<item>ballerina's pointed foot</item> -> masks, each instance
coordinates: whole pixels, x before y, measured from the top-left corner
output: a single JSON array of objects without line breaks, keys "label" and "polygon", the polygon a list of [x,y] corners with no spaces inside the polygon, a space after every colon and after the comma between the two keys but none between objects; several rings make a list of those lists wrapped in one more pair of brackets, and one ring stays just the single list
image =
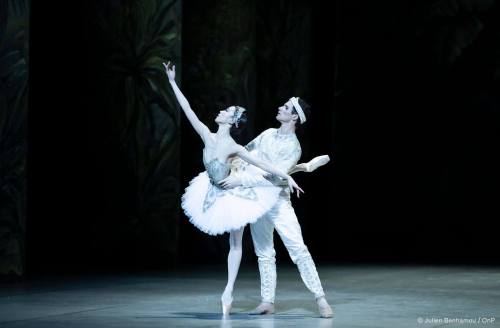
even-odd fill
[{"label": "ballerina's pointed foot", "polygon": [[223,316],[229,316],[231,311],[233,299],[232,295],[225,293],[224,293],[221,298],[221,302],[222,312]]},{"label": "ballerina's pointed foot", "polygon": [[231,311],[232,305],[231,303],[227,304],[225,304],[222,300],[221,302],[222,312],[223,316],[229,316]]}]

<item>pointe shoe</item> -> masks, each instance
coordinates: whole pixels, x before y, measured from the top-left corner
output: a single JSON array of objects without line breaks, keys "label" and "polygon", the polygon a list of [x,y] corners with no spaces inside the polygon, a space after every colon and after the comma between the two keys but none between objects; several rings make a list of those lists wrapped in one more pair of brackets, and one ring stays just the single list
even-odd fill
[{"label": "pointe shoe", "polygon": [[325,297],[321,297],[317,299],[317,303],[320,315],[323,318],[329,318],[333,317],[333,311],[332,309],[326,300],[326,298]]},{"label": "pointe shoe", "polygon": [[255,315],[259,315],[274,314],[275,312],[274,303],[262,302],[253,310],[248,314]]},{"label": "pointe shoe", "polygon": [[289,172],[289,174],[290,174],[303,171],[304,172],[312,172],[321,166],[325,165],[326,164],[330,161],[330,157],[327,155],[321,155],[323,156],[318,156],[314,158],[310,161],[306,163],[302,163],[298,164],[292,168]]},{"label": "pointe shoe", "polygon": [[225,303],[223,297],[221,297],[221,304],[222,312],[223,316],[227,316],[230,315],[231,309],[232,307],[233,297],[231,296],[229,303]]}]

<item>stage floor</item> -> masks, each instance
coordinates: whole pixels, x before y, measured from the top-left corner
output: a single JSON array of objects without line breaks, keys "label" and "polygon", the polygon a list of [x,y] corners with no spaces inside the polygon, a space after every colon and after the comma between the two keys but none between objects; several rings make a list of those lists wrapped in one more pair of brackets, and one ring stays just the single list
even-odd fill
[{"label": "stage floor", "polygon": [[317,266],[328,299],[334,308],[334,319],[319,318],[315,302],[302,283],[296,268],[292,266],[283,266],[278,264],[278,282],[276,298],[276,314],[267,316],[253,316],[245,314],[259,303],[259,280],[257,267],[242,267],[234,292],[233,315],[223,321],[220,312],[219,298],[225,284],[225,267],[201,267],[170,272],[156,272],[147,274],[99,275],[48,277],[27,283],[2,284],[0,291],[0,327],[42,327],[53,328],[90,327],[94,328],[107,327],[162,327],[260,327],[264,328],[285,327],[398,327],[500,327],[500,268],[474,267],[390,266]]}]

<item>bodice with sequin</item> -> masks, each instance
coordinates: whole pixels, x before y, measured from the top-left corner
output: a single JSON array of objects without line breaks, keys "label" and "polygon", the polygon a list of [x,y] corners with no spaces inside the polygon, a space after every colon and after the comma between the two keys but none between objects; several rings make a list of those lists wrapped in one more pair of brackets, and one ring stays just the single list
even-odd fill
[{"label": "bodice with sequin", "polygon": [[203,150],[203,161],[205,168],[210,180],[213,184],[217,184],[228,176],[230,172],[230,167],[228,163],[223,163],[218,159],[212,155],[212,151],[211,147],[205,147]]}]

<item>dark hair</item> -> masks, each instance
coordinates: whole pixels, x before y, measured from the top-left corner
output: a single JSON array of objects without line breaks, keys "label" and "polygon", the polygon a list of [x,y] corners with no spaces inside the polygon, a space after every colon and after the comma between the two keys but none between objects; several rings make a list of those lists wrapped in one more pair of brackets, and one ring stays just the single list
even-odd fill
[{"label": "dark hair", "polygon": [[246,127],[247,119],[246,111],[243,107],[239,106],[234,106],[235,108],[235,115],[238,115],[238,111],[244,110],[243,111],[240,115],[238,121],[233,124],[232,125],[230,129],[230,135],[234,138],[238,137],[244,129]]},{"label": "dark hair", "polygon": [[[310,105],[300,98],[299,97],[298,102],[303,111],[307,121],[310,117],[311,116]],[[298,113],[295,108],[294,106],[292,109],[292,114],[298,115]],[[297,120],[297,121],[300,125],[301,124],[300,119],[299,117]]]}]

